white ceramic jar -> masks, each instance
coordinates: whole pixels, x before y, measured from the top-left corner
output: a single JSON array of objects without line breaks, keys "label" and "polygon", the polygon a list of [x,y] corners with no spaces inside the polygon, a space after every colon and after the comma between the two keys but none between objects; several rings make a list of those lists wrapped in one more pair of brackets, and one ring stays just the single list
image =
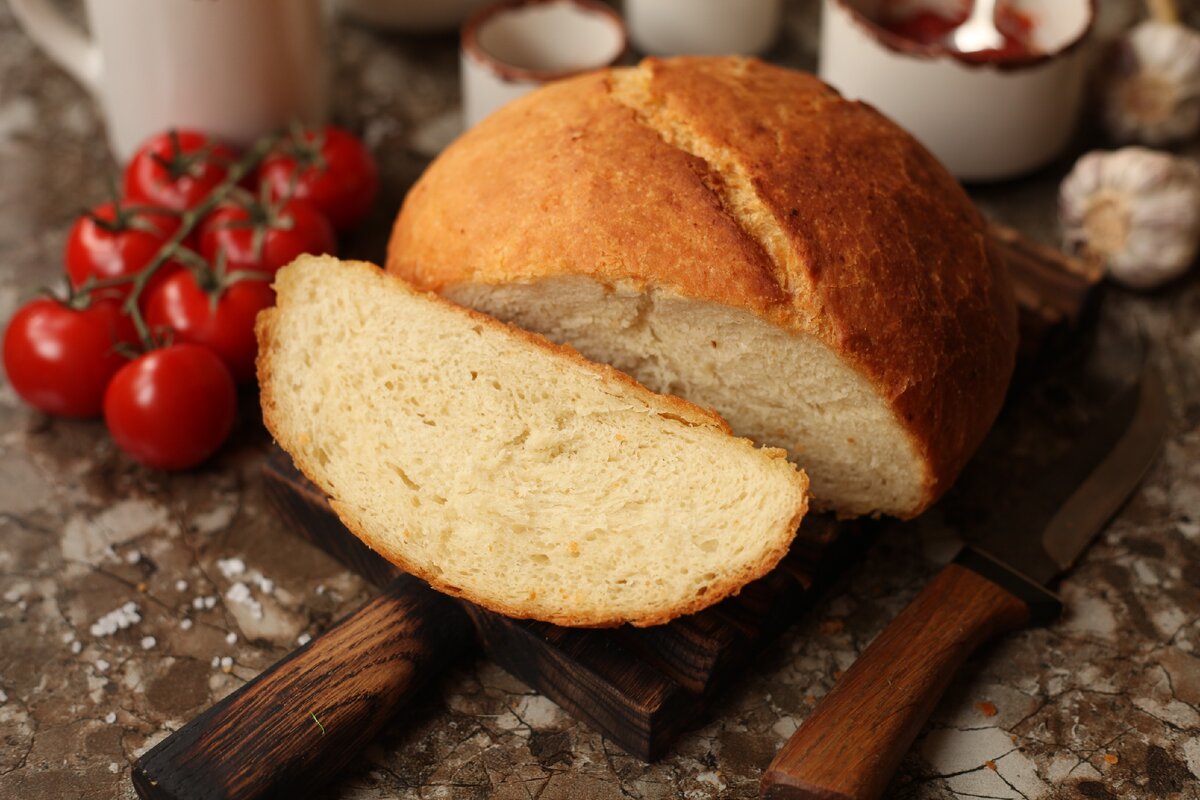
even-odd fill
[{"label": "white ceramic jar", "polygon": [[461,73],[465,124],[470,128],[497,108],[545,83],[614,64],[623,56],[626,45],[625,28],[619,15],[608,6],[595,0],[504,0],[477,11],[462,28]]},{"label": "white ceramic jar", "polygon": [[972,61],[936,45],[922,45],[883,30],[872,21],[902,5],[906,10],[941,10],[946,17],[962,4],[947,0],[823,0],[819,75],[850,99],[864,99],[911,132],[961,180],[984,181],[1013,177],[1043,166],[1062,152],[1074,132],[1083,104],[1087,67],[1085,40],[1093,23],[1093,0],[1014,0],[1010,5],[1033,23],[1030,41],[1037,54],[1014,60]]},{"label": "white ceramic jar", "polygon": [[782,18],[782,0],[626,0],[623,7],[633,46],[643,53],[660,56],[685,55],[756,55],[767,51],[778,37]]}]

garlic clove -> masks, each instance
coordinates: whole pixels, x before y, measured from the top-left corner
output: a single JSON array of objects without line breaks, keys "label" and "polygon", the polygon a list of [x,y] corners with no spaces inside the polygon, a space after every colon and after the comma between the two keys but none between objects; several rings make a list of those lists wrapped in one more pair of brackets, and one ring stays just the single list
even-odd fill
[{"label": "garlic clove", "polygon": [[1191,160],[1135,146],[1112,152],[1091,152],[1080,158],[1060,187],[1059,206],[1064,245],[1068,251],[1102,259],[1111,277],[1134,288],[1154,288],[1184,273],[1192,264],[1200,247],[1200,165]]},{"label": "garlic clove", "polygon": [[1115,42],[1109,70],[1102,85],[1102,102],[1105,127],[1114,140],[1158,145],[1185,140],[1200,131],[1200,33],[1181,25],[1149,20],[1136,26]]}]

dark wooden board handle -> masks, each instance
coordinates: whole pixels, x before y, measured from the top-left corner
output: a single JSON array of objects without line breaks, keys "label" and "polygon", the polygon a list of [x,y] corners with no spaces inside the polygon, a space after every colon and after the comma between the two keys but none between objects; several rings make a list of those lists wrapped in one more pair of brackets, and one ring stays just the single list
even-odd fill
[{"label": "dark wooden board handle", "polygon": [[269,797],[306,797],[319,784],[336,775],[440,668],[474,638],[474,629],[459,606],[408,575],[389,583],[384,592],[301,649],[297,650],[158,744],[138,761],[132,773],[137,794],[146,800],[251,800]]},{"label": "dark wooden board handle", "polygon": [[943,569],[900,615],[877,637],[803,723],[772,762],[762,781],[763,796],[772,800],[873,800],[881,796],[899,763],[959,667],[977,647],[995,635],[1023,626],[1030,616],[1024,601],[966,567],[953,563]]}]

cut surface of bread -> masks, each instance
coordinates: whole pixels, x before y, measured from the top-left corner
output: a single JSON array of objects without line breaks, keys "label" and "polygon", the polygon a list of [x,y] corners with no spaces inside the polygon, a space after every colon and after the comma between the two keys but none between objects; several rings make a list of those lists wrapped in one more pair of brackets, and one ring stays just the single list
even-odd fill
[{"label": "cut surface of bread", "polygon": [[276,275],[277,307],[259,315],[259,373],[264,420],[277,441],[324,492],[346,525],[374,550],[440,589],[505,614],[576,626],[650,625],[708,606],[770,570],[786,552],[806,507],[807,479],[780,452],[732,436],[721,418],[688,402],[655,394],[610,367],[590,363],[576,352],[413,288],[371,265],[322,257],[302,257]]},{"label": "cut surface of bread", "polygon": [[737,433],[788,451],[813,479],[813,505],[846,515],[883,514],[913,518],[945,493],[987,432],[1000,408],[1016,360],[1016,308],[1005,267],[988,239],[983,219],[953,177],[910,135],[865,104],[848,101],[812,76],[745,58],[680,57],[596,72],[545,86],[497,111],[444,150],[409,192],[393,229],[386,268],[410,282],[576,346],[585,356],[614,363],[655,391],[670,392],[718,411]]},{"label": "cut surface of bread", "polygon": [[819,340],[803,334],[790,333],[751,314],[716,303],[701,302],[658,291],[611,288],[585,277],[561,277],[494,286],[466,283],[448,287],[446,297],[562,343],[569,343],[590,359],[611,364],[654,391],[679,396],[718,410],[737,434],[785,448],[793,461],[803,465],[810,479],[812,506],[852,515],[920,507],[925,490],[925,465],[913,442],[869,383]]}]

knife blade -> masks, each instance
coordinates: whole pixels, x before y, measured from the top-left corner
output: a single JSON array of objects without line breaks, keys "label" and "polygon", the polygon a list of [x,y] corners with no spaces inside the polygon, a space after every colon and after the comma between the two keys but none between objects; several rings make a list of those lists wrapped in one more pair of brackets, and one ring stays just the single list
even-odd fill
[{"label": "knife blade", "polygon": [[1121,394],[1063,457],[982,523],[972,541],[871,644],[790,738],[763,776],[762,795],[771,800],[876,800],[959,667],[978,646],[995,636],[1032,623],[1049,621],[1061,611],[1061,602],[1048,588],[1064,573],[1127,500],[1153,462],[1166,435],[1167,407],[1161,379],[1152,367],[1144,367],[1138,380]]}]

